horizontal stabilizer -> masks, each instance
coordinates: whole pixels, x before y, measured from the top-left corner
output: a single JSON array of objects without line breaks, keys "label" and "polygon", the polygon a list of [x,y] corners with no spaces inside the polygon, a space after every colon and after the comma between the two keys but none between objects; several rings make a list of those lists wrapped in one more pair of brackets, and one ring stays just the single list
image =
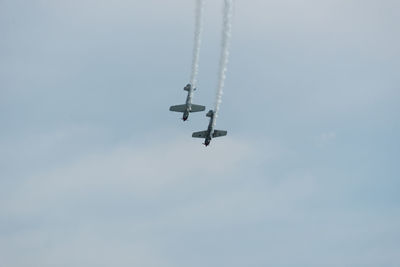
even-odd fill
[{"label": "horizontal stabilizer", "polygon": [[184,88],[185,91],[189,91],[191,88],[191,84],[187,84]]},{"label": "horizontal stabilizer", "polygon": [[205,138],[207,134],[207,131],[202,131],[198,132],[194,132],[192,135],[192,137],[197,138]]},{"label": "horizontal stabilizer", "polygon": [[205,106],[193,104],[192,103],[190,112],[198,112],[203,111],[205,110]]},{"label": "horizontal stabilizer", "polygon": [[179,105],[171,106],[169,110],[171,111],[178,112],[185,112],[186,108],[186,106],[184,103],[183,105]]},{"label": "horizontal stabilizer", "polygon": [[218,137],[225,136],[227,135],[227,131],[221,130],[214,130],[213,134],[213,138]]}]

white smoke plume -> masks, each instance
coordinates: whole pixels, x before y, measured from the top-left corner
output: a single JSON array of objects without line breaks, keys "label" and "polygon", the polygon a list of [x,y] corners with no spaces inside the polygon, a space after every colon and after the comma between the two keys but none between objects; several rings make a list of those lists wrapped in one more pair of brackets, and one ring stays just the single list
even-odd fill
[{"label": "white smoke plume", "polygon": [[215,107],[215,115],[214,126],[215,126],[219,111],[222,100],[223,90],[225,82],[226,76],[227,67],[229,58],[229,49],[231,34],[232,27],[233,5],[233,0],[224,0],[223,17],[222,41],[221,44],[221,55],[220,60],[219,71],[216,100]]},{"label": "white smoke plume", "polygon": [[203,22],[204,4],[205,0],[196,0],[196,7],[195,26],[194,45],[193,50],[192,69],[190,82],[193,88],[196,88],[197,84],[197,79],[199,67],[200,48],[201,44],[201,36],[203,28]]}]

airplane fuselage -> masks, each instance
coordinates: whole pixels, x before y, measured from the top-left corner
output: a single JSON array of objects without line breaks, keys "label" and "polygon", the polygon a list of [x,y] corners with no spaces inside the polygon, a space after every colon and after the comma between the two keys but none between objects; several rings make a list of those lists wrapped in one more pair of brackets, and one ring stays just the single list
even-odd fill
[{"label": "airplane fuselage", "polygon": [[191,108],[192,102],[192,95],[193,91],[192,86],[188,86],[190,87],[188,93],[186,100],[186,108],[183,114],[182,120],[183,119],[185,122],[188,119]]},{"label": "airplane fuselage", "polygon": [[209,112],[210,116],[210,119],[205,140],[204,145],[207,146],[210,144],[212,137],[214,129],[213,125],[214,125],[215,116],[213,115],[216,114],[212,111]]}]

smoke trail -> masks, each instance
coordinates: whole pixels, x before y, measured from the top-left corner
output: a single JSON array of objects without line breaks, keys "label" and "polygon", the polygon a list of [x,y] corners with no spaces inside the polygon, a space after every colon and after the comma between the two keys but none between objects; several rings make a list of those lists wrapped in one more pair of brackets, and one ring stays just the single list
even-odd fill
[{"label": "smoke trail", "polygon": [[222,39],[221,48],[221,53],[219,69],[219,77],[218,81],[215,108],[215,115],[214,126],[215,128],[216,121],[219,112],[221,101],[222,103],[223,88],[225,83],[227,67],[228,63],[229,55],[229,46],[231,34],[232,25],[233,5],[233,0],[224,0],[223,19]]},{"label": "smoke trail", "polygon": [[196,0],[196,13],[195,30],[194,43],[193,54],[192,69],[190,82],[194,89],[195,87],[196,89],[199,64],[200,48],[201,42],[201,38],[203,22],[204,2],[204,0]]}]

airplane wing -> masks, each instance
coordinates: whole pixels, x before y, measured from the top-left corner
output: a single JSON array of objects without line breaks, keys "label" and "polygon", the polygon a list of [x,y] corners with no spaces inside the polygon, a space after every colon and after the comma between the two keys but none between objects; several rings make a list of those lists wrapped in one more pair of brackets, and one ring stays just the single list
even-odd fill
[{"label": "airplane wing", "polygon": [[205,138],[207,134],[207,131],[202,131],[198,132],[194,132],[192,135],[192,137],[197,138]]},{"label": "airplane wing", "polygon": [[171,106],[169,110],[171,111],[178,112],[184,112],[186,110],[186,106],[184,103],[183,105],[179,105]]},{"label": "airplane wing", "polygon": [[227,131],[221,130],[214,130],[213,134],[213,138],[218,137],[225,136],[227,135]]},{"label": "airplane wing", "polygon": [[191,111],[189,112],[198,112],[203,111],[205,110],[205,106],[193,104],[191,106]]}]

